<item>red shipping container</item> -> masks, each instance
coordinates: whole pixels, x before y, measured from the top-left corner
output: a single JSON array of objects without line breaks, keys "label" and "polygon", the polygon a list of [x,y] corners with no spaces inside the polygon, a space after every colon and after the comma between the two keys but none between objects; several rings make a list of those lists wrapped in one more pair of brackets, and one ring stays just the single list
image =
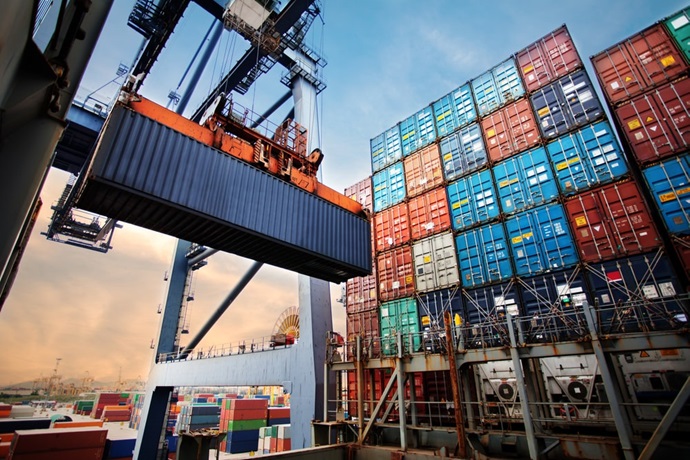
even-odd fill
[{"label": "red shipping container", "polygon": [[407,243],[411,238],[409,223],[408,203],[404,202],[384,210],[378,213],[374,216],[374,223],[375,247],[377,252],[384,251]]},{"label": "red shipping container", "polygon": [[229,406],[229,410],[246,409],[267,409],[268,405],[268,400],[264,399],[253,399],[232,399],[228,400]]},{"label": "red shipping container", "polygon": [[74,449],[70,449],[55,451],[47,451],[27,453],[11,454],[7,457],[7,460],[98,460],[103,458],[104,452],[104,448],[90,447],[92,448]]},{"label": "red shipping container", "polygon": [[684,73],[689,68],[682,56],[661,24],[657,24],[623,41],[592,57],[592,62],[600,82],[608,101],[614,105],[646,91],[656,85],[662,84]]},{"label": "red shipping container", "polygon": [[346,282],[346,313],[352,313],[362,311],[370,310],[374,308],[378,305],[377,300],[377,288],[376,290],[377,280],[375,266],[371,276],[352,278]]},{"label": "red shipping container", "polygon": [[615,112],[621,127],[632,149],[634,155],[640,164],[647,164],[682,152],[690,148],[690,82],[687,78],[650,91],[634,99],[629,103],[618,108]]},{"label": "red shipping container", "polygon": [[532,108],[527,97],[509,105],[484,118],[481,123],[490,160],[496,162],[528,149],[540,142],[540,132],[535,120]]},{"label": "red shipping container", "polygon": [[9,454],[10,450],[11,442],[0,442],[0,459],[2,459],[6,458]]},{"label": "red shipping container", "polygon": [[680,238],[681,237],[672,236],[673,245],[684,268],[687,276],[690,278],[690,237]]},{"label": "red shipping container", "polygon": [[379,284],[379,296],[381,301],[387,301],[399,298],[410,296],[414,293],[414,272],[411,249],[411,246],[402,246],[383,253],[379,254],[377,258],[377,269]]},{"label": "red shipping container", "polygon": [[17,430],[12,444],[12,449],[13,454],[19,454],[48,451],[54,451],[75,449],[98,448],[104,448],[108,431],[101,428],[86,428],[78,429],[58,428],[52,429]]},{"label": "red shipping container", "polygon": [[563,25],[517,53],[517,64],[528,92],[534,91],[582,66],[582,62],[571,38],[566,26]]},{"label": "red shipping container", "polygon": [[281,419],[290,418],[290,407],[273,407],[268,409],[268,420]]},{"label": "red shipping container", "polygon": [[270,438],[269,447],[269,452],[272,453],[276,452],[277,450],[277,438]]},{"label": "red shipping container", "polygon": [[291,439],[278,439],[277,442],[277,452],[291,451]]},{"label": "red shipping container", "polygon": [[624,257],[650,251],[660,246],[662,242],[643,198],[635,182],[630,181],[609,185],[584,192],[573,197],[564,204],[574,232],[575,241],[580,253],[580,258],[586,262],[596,262]]},{"label": "red shipping container", "polygon": [[369,177],[349,187],[345,188],[344,195],[361,204],[363,208],[369,210],[369,212],[373,212],[373,192],[372,188],[371,177]]},{"label": "red shipping container", "polygon": [[[383,395],[383,391],[388,383],[393,374],[391,369],[364,370],[364,385],[365,393],[363,394],[364,406],[364,417],[371,416],[371,413]],[[405,399],[409,401],[411,393],[411,382],[414,389],[416,401],[424,401],[424,385],[422,373],[414,373],[407,381],[405,385]],[[357,375],[355,371],[348,371],[348,411],[351,416],[357,416]],[[397,394],[397,382],[395,382],[386,400],[392,401]],[[416,404],[417,415],[425,414],[425,404]],[[394,407],[389,416],[395,420],[398,416],[398,411]],[[378,417],[382,417],[385,407],[378,413]]]},{"label": "red shipping container", "polygon": [[445,186],[426,193],[410,200],[408,204],[411,234],[412,240],[417,240],[443,231],[451,227],[451,218],[449,212],[447,195]]},{"label": "red shipping container", "polygon": [[225,412],[227,421],[236,421],[247,420],[267,420],[268,410],[266,409],[230,409]]},{"label": "red shipping container", "polygon": [[406,185],[408,197],[412,197],[431,189],[435,188],[443,183],[443,170],[440,156],[437,144],[432,144],[405,158],[404,163],[405,185]]}]

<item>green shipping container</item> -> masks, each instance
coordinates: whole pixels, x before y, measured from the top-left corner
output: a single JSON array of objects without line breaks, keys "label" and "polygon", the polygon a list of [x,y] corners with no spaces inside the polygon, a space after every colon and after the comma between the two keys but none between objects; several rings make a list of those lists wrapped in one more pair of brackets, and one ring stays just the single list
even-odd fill
[{"label": "green shipping container", "polygon": [[[405,298],[383,303],[380,308],[381,345],[384,355],[393,356],[397,354],[397,333],[402,332],[404,349],[406,353],[417,351],[421,349],[421,342],[417,302],[415,298]],[[413,350],[409,349],[411,342]]]},{"label": "green shipping container", "polygon": [[258,420],[244,420],[240,421],[236,420],[232,420],[228,421],[227,428],[228,432],[234,431],[238,431],[257,430],[261,428],[266,426],[266,420],[262,419]]},{"label": "green shipping container", "polygon": [[664,22],[667,29],[682,52],[687,62],[690,64],[690,8],[687,8],[671,16],[667,19]]}]

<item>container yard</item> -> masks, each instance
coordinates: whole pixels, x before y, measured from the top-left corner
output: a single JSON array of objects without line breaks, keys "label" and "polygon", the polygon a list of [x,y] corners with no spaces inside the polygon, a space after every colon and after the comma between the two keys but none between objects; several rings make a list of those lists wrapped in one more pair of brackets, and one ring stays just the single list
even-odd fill
[{"label": "container yard", "polygon": [[[690,454],[690,198],[690,7],[656,18],[628,37],[619,36],[588,57],[577,49],[587,38],[573,35],[567,21],[550,30],[537,20],[528,26],[534,42],[516,43],[510,53],[481,56],[486,68],[457,79],[452,73],[433,98],[367,132],[369,152],[348,152],[369,157],[367,176],[339,191],[323,183],[321,133],[315,126],[326,61],[305,37],[315,21],[324,23],[322,2],[314,0],[265,1],[133,0],[126,24],[144,38],[134,63],[123,71],[115,99],[84,118],[66,87],[79,82],[112,3],[62,2],[53,40],[46,50],[0,47],[0,62],[22,62],[0,77],[0,153],[26,151],[28,157],[6,166],[20,171],[10,184],[22,190],[1,234],[14,242],[0,276],[0,301],[7,296],[41,206],[39,193],[51,164],[72,174],[52,212],[46,238],[106,254],[119,221],[176,238],[156,338],[151,340],[151,368],[144,391],[105,390],[72,392],[69,404],[47,399],[0,405],[0,460],[85,459],[194,460],[260,457],[306,459],[632,459],[685,458]],[[145,84],[191,3],[214,19],[193,58],[197,81],[223,31],[245,41],[248,49],[191,114],[184,110],[197,82],[183,96],[171,91],[168,107],[144,96]],[[203,340],[265,264],[297,274],[297,305],[284,310],[267,337],[215,346]],[[189,328],[196,275],[219,250],[252,262],[203,325]],[[53,1],[4,4],[1,16],[26,19],[33,33],[15,24],[0,35],[10,43],[31,43]],[[287,93],[262,115],[236,101],[276,65]],[[18,88],[41,73],[29,65],[37,56],[49,66],[45,93],[16,102]],[[343,332],[333,319],[330,283],[342,283]],[[53,374],[31,396],[49,397],[61,391],[58,357]],[[295,104],[280,121],[272,120],[291,95]],[[30,137],[20,128],[26,116],[37,126]],[[89,224],[76,219],[81,212],[94,216]]]}]

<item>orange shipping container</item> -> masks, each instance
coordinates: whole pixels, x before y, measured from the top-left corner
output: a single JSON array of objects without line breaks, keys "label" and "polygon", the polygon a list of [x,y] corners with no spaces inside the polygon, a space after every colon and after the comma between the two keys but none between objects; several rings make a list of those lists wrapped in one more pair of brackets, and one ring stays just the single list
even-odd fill
[{"label": "orange shipping container", "polygon": [[432,144],[405,158],[404,162],[405,184],[407,188],[408,197],[412,197],[441,185],[443,180],[441,160],[437,144]]},{"label": "orange shipping container", "polygon": [[414,283],[412,255],[410,246],[403,246],[380,254],[377,258],[377,271],[379,279],[379,296],[381,301],[386,301],[413,295],[414,289]]},{"label": "orange shipping container", "polygon": [[404,202],[375,214],[374,220],[374,231],[376,252],[385,251],[397,246],[403,245],[409,241],[411,237],[409,223],[408,204]]},{"label": "orange shipping container", "polygon": [[277,452],[277,438],[270,438],[270,442],[269,451],[271,453]]},{"label": "orange shipping container", "polygon": [[71,422],[56,422],[53,424],[53,428],[73,428],[94,427],[103,427],[103,423],[102,419],[97,421]]},{"label": "orange shipping container", "polygon": [[451,220],[448,208],[448,201],[445,187],[441,187],[426,193],[410,200],[408,205],[409,211],[411,237],[413,241],[422,238],[438,233],[450,228]]},{"label": "orange shipping container", "polygon": [[278,439],[277,442],[277,452],[282,452],[291,450],[291,439]]},{"label": "orange shipping container", "polygon": [[529,100],[522,99],[495,112],[483,119],[481,123],[490,160],[496,162],[509,157],[519,152],[526,150],[540,142],[540,135]]},{"label": "orange shipping container", "polygon": [[375,266],[371,275],[364,277],[358,277],[349,279],[346,284],[346,310],[348,314],[356,312],[369,310],[377,306],[377,293],[376,286],[377,280]]}]

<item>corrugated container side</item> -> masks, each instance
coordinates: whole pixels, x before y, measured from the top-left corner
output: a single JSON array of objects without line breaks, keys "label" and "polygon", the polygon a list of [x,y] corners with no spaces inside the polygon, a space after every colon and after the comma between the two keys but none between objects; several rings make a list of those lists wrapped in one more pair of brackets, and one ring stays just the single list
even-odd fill
[{"label": "corrugated container side", "polygon": [[440,140],[439,145],[443,165],[443,169],[446,180],[451,181],[482,167],[488,162],[487,154],[479,125],[477,124],[472,124]]},{"label": "corrugated container side", "polygon": [[379,254],[377,258],[377,270],[379,282],[379,296],[381,301],[387,301],[403,297],[413,295],[415,285],[414,278],[414,271],[411,246],[402,246]]},{"label": "corrugated container side", "polygon": [[513,271],[509,249],[504,227],[502,223],[492,223],[457,234],[455,239],[456,243],[462,287],[474,287],[504,280],[513,276]]},{"label": "corrugated container side", "polygon": [[371,309],[377,307],[377,279],[375,267],[372,267],[372,275],[364,277],[357,277],[349,279],[346,283],[346,309],[347,313],[352,313]]},{"label": "corrugated container side", "polygon": [[438,145],[434,143],[417,151],[404,159],[405,184],[406,183],[408,197],[413,197],[439,186],[443,181],[443,177],[440,158],[438,149]]},{"label": "corrugated container side", "polygon": [[500,107],[504,102],[499,91],[497,90],[497,86],[493,72],[490,70],[470,81],[474,96],[477,104],[479,116],[484,116]]},{"label": "corrugated container side", "polygon": [[492,171],[501,206],[502,212],[508,214],[520,211],[527,208],[549,202],[558,198],[558,186],[550,164],[550,161],[543,147],[538,147],[493,165]]},{"label": "corrugated container side", "polygon": [[685,272],[685,275],[690,279],[690,237],[674,237],[672,239],[674,247],[680,260]]},{"label": "corrugated container side", "polygon": [[521,316],[522,312],[520,306],[515,283],[509,282],[498,285],[494,285],[470,290],[463,290],[463,298],[467,315],[465,326],[470,327],[467,347],[473,348],[485,346],[489,347],[494,346],[508,345],[510,341],[508,331],[505,325],[505,316],[508,312],[515,317]]},{"label": "corrugated container side", "polygon": [[444,289],[417,296],[419,315],[420,329],[422,333],[422,338],[424,349],[430,352],[440,352],[446,348],[444,313],[447,311],[451,313],[451,328],[455,327],[456,323],[461,324],[465,315],[463,307],[462,296],[459,289],[456,288],[452,289]]},{"label": "corrugated container side", "polygon": [[432,107],[428,106],[399,123],[403,156],[406,156],[423,147],[433,142],[436,138],[434,119]]},{"label": "corrugated container side", "polygon": [[396,162],[402,158],[402,149],[401,138],[398,124],[383,133],[370,140],[372,165],[372,169],[375,173]]},{"label": "corrugated container side", "polygon": [[661,24],[656,24],[638,33],[592,57],[593,65],[609,102],[614,105],[644,92],[657,85],[663,84],[683,74],[688,69],[688,65]]},{"label": "corrugated container side", "polygon": [[[397,334],[402,332],[403,338],[403,348],[406,353],[414,352],[420,349],[421,342],[417,301],[414,297],[401,299],[383,303],[380,308],[381,345],[383,354],[389,356],[397,354],[398,349],[397,344]],[[412,349],[410,349],[410,343],[412,343]]]},{"label": "corrugated container side", "polygon": [[461,178],[447,186],[448,200],[450,204],[453,230],[460,230],[480,224],[498,217],[500,212],[492,175],[490,170],[487,169]]},{"label": "corrugated container side", "polygon": [[482,120],[481,124],[487,146],[490,160],[496,162],[536,145],[540,140],[540,133],[536,123],[530,102],[526,99],[522,99],[501,109]]},{"label": "corrugated container side", "polygon": [[592,301],[588,293],[583,274],[579,269],[566,271],[552,272],[544,275],[530,278],[519,278],[518,285],[526,317],[533,317],[529,323],[523,323],[523,328],[528,324],[527,332],[531,337],[531,341],[539,338],[546,342],[553,342],[577,338],[588,333],[585,325],[579,323],[576,314],[582,311],[584,301],[588,301],[591,306]]},{"label": "corrugated container side", "polygon": [[118,104],[113,108],[99,139],[97,150],[79,194],[78,207],[83,209],[201,244],[308,275],[340,283],[350,277],[368,274],[371,255],[367,234],[371,230],[367,221],[279,178],[190,138]]},{"label": "corrugated container side", "polygon": [[360,336],[363,340],[363,346],[375,356],[379,354],[380,350],[380,345],[378,339],[380,331],[379,318],[379,309],[375,308],[371,310],[347,314],[346,323],[347,338],[348,342],[353,341],[355,336]]},{"label": "corrugated container side", "polygon": [[408,205],[406,201],[384,210],[374,215],[374,230],[376,251],[384,251],[407,243],[411,237],[409,220]]},{"label": "corrugated container side", "polygon": [[448,208],[448,201],[445,187],[441,187],[418,196],[409,200],[408,206],[411,239],[415,240],[444,231],[451,227],[451,220]]},{"label": "corrugated container side", "polygon": [[642,171],[660,213],[669,232],[678,235],[690,235],[690,155],[687,154],[669,159],[661,163],[648,167]]},{"label": "corrugated container side", "polygon": [[603,109],[585,71],[581,70],[567,75],[556,82],[536,91],[532,94],[531,99],[543,137],[548,140],[559,136],[578,127],[592,122],[600,118],[604,115]]},{"label": "corrugated container side", "polygon": [[663,244],[654,224],[643,197],[635,182],[629,181],[609,185],[583,192],[571,198],[564,204],[572,227],[581,260],[588,262],[595,262],[623,257],[651,251]]},{"label": "corrugated container side", "polygon": [[678,298],[678,294],[685,291],[678,279],[667,256],[659,251],[601,263],[585,265],[588,280],[595,302],[599,310],[598,315],[602,333],[627,332],[648,328],[654,330],[682,327],[685,323],[679,320],[678,315],[689,315],[687,302]]},{"label": "corrugated container side", "polygon": [[421,240],[412,245],[412,252],[414,261],[416,288],[417,292],[427,292],[457,285],[459,281],[459,274],[455,247],[452,233],[445,233]]},{"label": "corrugated container side", "polygon": [[442,98],[432,104],[437,133],[438,137],[442,137],[451,133],[456,129],[472,122],[476,120],[477,114],[469,83],[466,83]]},{"label": "corrugated container side", "polygon": [[504,103],[512,102],[520,98],[526,93],[522,82],[514,59],[509,58],[492,69],[498,92],[499,92]]},{"label": "corrugated container side", "polygon": [[367,177],[361,181],[344,189],[344,194],[351,199],[361,204],[363,208],[373,212],[373,190],[371,177]]},{"label": "corrugated container side", "polygon": [[687,63],[690,63],[690,8],[687,8],[671,16],[664,21],[664,23],[670,35],[674,40],[675,43],[681,51],[685,58]]},{"label": "corrugated container side", "polygon": [[687,151],[690,147],[690,79],[685,78],[648,92],[634,99],[629,103],[618,108],[615,112],[621,127],[632,149],[634,155],[638,163],[645,164]]},{"label": "corrugated container side", "polygon": [[374,212],[379,212],[404,200],[406,195],[404,169],[401,161],[392,165],[379,172],[374,174],[372,178],[374,205]]},{"label": "corrugated container side", "polygon": [[562,194],[568,196],[620,178],[629,172],[621,149],[608,122],[602,121],[561,137],[549,143],[546,147]]},{"label": "corrugated container side", "polygon": [[566,215],[562,205],[558,203],[553,203],[528,210],[514,215],[508,218],[505,223],[517,276],[533,276],[548,270],[562,270],[573,266],[578,263],[577,251],[570,232]]},{"label": "corrugated container side", "polygon": [[530,45],[516,54],[517,64],[520,69],[527,91],[532,92],[560,77],[565,75],[582,66],[581,60],[565,24]]}]

